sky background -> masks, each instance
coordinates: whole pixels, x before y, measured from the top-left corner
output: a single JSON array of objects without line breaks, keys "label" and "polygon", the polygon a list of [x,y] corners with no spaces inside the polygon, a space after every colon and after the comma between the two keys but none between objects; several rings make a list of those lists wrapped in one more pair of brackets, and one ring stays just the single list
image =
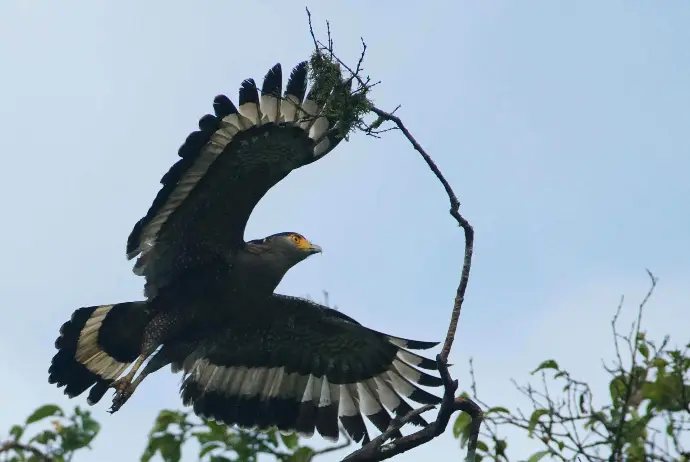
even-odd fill
[{"label": "sky background", "polygon": [[[607,378],[600,361],[613,355],[609,322],[622,295],[626,296],[622,322],[627,326],[649,284],[645,267],[660,277],[658,289],[643,319],[651,336],[671,335],[676,344],[687,344],[690,307],[690,46],[690,1],[473,2],[339,2],[322,0],[309,4],[319,34],[329,18],[340,57],[356,63],[362,36],[369,46],[365,67],[375,80],[383,81],[372,94],[378,106],[387,110],[402,104],[399,115],[444,171],[476,231],[474,265],[451,361],[461,388],[469,387],[468,358],[473,357],[481,398],[494,405],[524,405],[509,379],[524,382],[537,363],[552,356],[579,378],[591,381],[600,402],[605,399]],[[177,149],[220,92],[234,99],[243,78],[260,79],[273,64],[281,61],[285,73],[311,53],[304,3],[277,1],[245,2],[221,1],[179,2],[6,0],[0,3],[0,151],[3,163],[0,280],[0,434],[44,403],[85,406],[85,396],[69,401],[46,378],[59,327],[77,307],[142,299],[143,279],[135,276],[124,254],[126,238],[159,189],[158,181],[177,158]],[[380,140],[358,135],[315,164],[294,173],[268,193],[249,220],[247,239],[295,229],[326,250],[292,269],[279,288],[281,293],[319,297],[323,289],[341,310],[374,329],[421,340],[444,340],[462,261],[463,237],[450,215],[442,187],[399,133],[390,133]],[[103,426],[91,452],[82,453],[75,461],[137,461],[156,413],[163,408],[181,409],[177,377],[166,369],[147,379],[122,412],[107,415],[107,399],[92,410]],[[459,460],[458,445],[449,431],[440,438],[395,460]],[[517,435],[508,441],[515,457],[527,455],[535,443]]]}]

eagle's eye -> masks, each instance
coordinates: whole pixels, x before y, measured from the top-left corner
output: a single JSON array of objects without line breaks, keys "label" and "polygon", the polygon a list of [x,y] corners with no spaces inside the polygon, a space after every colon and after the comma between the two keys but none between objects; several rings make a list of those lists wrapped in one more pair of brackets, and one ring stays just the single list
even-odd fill
[{"label": "eagle's eye", "polygon": [[302,238],[299,236],[294,234],[290,236],[292,237],[291,238],[294,243],[299,244],[301,242]]}]

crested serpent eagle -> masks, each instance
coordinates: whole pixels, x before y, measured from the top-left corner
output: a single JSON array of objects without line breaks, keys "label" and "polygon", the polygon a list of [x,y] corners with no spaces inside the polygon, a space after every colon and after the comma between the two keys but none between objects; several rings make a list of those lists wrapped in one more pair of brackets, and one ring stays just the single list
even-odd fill
[{"label": "crested serpent eagle", "polygon": [[[180,160],[161,178],[162,187],[146,215],[134,226],[127,243],[127,258],[137,258],[133,272],[145,277],[145,300],[79,308],[61,328],[48,378],[71,398],[88,391],[88,404],[95,404],[112,387],[115,391],[111,412],[119,410],[146,376],[166,365],[184,373],[181,390],[183,404],[192,406],[196,414],[229,424],[311,434],[338,439],[340,422],[352,439],[369,441],[363,415],[382,432],[390,425],[392,412],[399,416],[413,410],[408,400],[421,403],[439,403],[441,399],[418,386],[441,386],[441,379],[422,370],[436,370],[436,363],[411,351],[432,348],[436,343],[408,340],[368,329],[343,313],[304,299],[273,293],[288,269],[321,249],[296,232],[283,232],[259,240],[244,241],[245,226],[253,209],[268,190],[294,170],[322,158],[337,146],[349,127],[328,108],[337,95],[351,95],[350,81],[340,80],[329,84],[316,80],[307,93],[308,63],[304,61],[292,70],[282,97],[282,70],[278,64],[267,72],[260,92],[252,78],[242,82],[237,107],[224,94],[214,98],[214,114],[201,117],[198,131],[191,133],[179,150]],[[426,425],[419,416],[412,423]]]}]

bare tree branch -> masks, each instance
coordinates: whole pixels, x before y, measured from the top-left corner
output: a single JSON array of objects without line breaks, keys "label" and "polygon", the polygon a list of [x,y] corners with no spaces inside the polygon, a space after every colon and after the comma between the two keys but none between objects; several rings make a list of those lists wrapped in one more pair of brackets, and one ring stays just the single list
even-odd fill
[{"label": "bare tree branch", "polygon": [[450,214],[464,231],[465,239],[465,249],[463,265],[459,285],[457,289],[448,330],[441,354],[442,360],[447,361],[454,339],[469,278],[473,251],[474,231],[471,225],[459,212],[460,203],[450,185],[436,164],[416,140],[405,126],[399,117],[373,106],[371,110],[382,119],[393,122],[421,156],[444,188],[450,203]]},{"label": "bare tree branch", "polygon": [[[465,398],[454,398],[458,383],[452,380],[449,374],[447,363],[454,339],[469,279],[473,252],[474,230],[468,221],[459,212],[460,203],[452,188],[437,165],[407,128],[400,117],[394,115],[395,110],[390,112],[378,108],[369,101],[367,111],[375,114],[377,118],[373,123],[366,125],[359,118],[354,125],[366,134],[376,136],[391,129],[378,130],[383,123],[389,122],[394,125],[393,129],[400,130],[413,147],[422,157],[429,168],[444,188],[450,204],[450,214],[464,231],[465,243],[463,265],[446,336],[441,352],[437,357],[437,364],[445,385],[444,397],[436,420],[427,427],[412,434],[386,443],[394,432],[399,430],[409,419],[427,409],[417,410],[399,419],[395,419],[388,430],[345,458],[346,461],[375,461],[384,460],[425,443],[438,436],[445,431],[451,415],[457,411],[467,412],[472,418],[472,424],[468,446],[467,461],[474,461],[482,416],[481,408],[473,401]],[[330,26],[327,22],[328,40],[326,45],[317,39],[313,29],[310,12],[307,8],[309,28],[317,54],[326,56],[350,72],[350,80],[355,79],[364,95],[373,85],[369,78],[361,77],[362,65],[367,47],[363,39],[360,57],[354,70],[334,54]]]},{"label": "bare tree branch", "polygon": [[[371,126],[380,126],[382,122],[388,121],[393,123],[396,129],[400,130],[418,153],[422,156],[427,165],[442,185],[448,197],[450,204],[449,213],[463,229],[465,236],[465,252],[461,276],[455,299],[448,330],[441,354],[442,358],[447,361],[453,343],[466,290],[469,280],[473,250],[474,236],[474,231],[471,225],[459,212],[460,203],[452,188],[441,171],[431,157],[421,146],[404,124],[402,120],[392,112],[385,111],[371,104],[369,110],[379,117]],[[311,21],[311,14],[307,8],[310,32],[317,50],[328,52],[332,58],[342,65],[361,86],[366,87],[370,85],[369,80],[365,81],[360,75],[361,66],[366,50],[366,43],[362,40],[363,47],[357,67],[354,71],[333,53],[329,30],[329,46],[324,45],[316,39]]]}]

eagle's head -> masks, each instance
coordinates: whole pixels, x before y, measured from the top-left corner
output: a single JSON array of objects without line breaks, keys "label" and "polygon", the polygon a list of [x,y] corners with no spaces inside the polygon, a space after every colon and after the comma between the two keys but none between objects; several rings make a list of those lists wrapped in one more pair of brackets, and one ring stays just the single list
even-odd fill
[{"label": "eagle's head", "polygon": [[246,242],[244,249],[238,257],[237,263],[246,271],[251,271],[255,277],[276,286],[287,272],[291,268],[311,255],[322,252],[321,247],[312,243],[299,233],[293,232],[282,232],[264,238]]},{"label": "eagle's head", "polygon": [[276,258],[291,262],[291,266],[295,265],[309,256],[318,253],[322,252],[321,247],[312,243],[299,233],[293,232],[283,232],[266,237],[265,239],[253,240],[246,243],[246,251],[255,255],[262,255],[270,259]]}]

